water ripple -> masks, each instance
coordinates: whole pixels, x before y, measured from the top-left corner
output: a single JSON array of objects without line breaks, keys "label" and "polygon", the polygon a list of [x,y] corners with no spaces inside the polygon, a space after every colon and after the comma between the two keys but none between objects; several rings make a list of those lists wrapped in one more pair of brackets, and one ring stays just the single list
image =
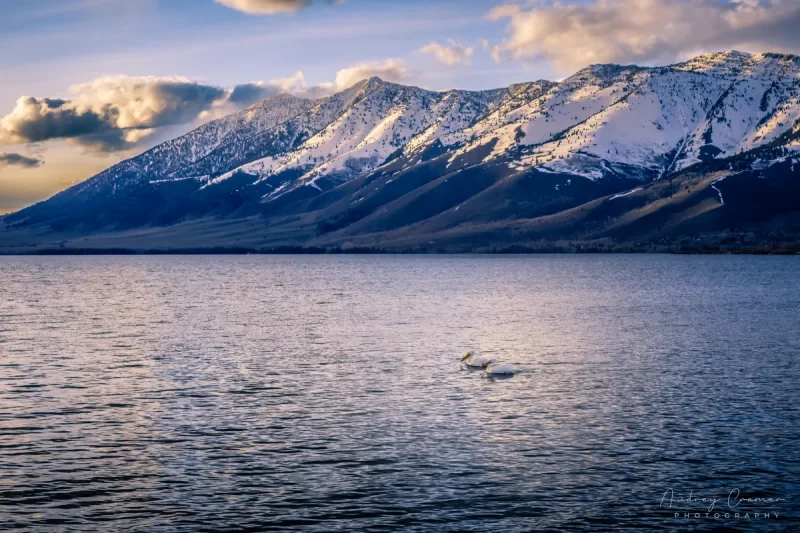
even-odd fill
[{"label": "water ripple", "polygon": [[[787,530],[798,526],[799,409],[797,405],[800,307],[797,258],[636,256],[546,257],[38,257],[0,258],[4,294],[0,309],[0,531],[440,531],[564,531]],[[781,512],[780,519],[685,519],[658,505],[666,490],[725,498],[733,486],[754,497],[787,499],[776,505],[745,504],[752,512]],[[476,346],[520,370],[512,379],[493,379],[458,367],[459,355]]]}]

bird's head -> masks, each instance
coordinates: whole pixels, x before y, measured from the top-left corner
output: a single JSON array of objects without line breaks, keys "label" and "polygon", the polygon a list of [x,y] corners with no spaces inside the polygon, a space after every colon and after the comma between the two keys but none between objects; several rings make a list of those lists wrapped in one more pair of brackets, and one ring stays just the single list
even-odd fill
[{"label": "bird's head", "polygon": [[467,352],[465,356],[462,357],[461,362],[465,361],[471,357],[472,356],[472,352]]},{"label": "bird's head", "polygon": [[485,369],[489,367],[489,366],[494,362],[490,360],[481,365],[483,369]]}]

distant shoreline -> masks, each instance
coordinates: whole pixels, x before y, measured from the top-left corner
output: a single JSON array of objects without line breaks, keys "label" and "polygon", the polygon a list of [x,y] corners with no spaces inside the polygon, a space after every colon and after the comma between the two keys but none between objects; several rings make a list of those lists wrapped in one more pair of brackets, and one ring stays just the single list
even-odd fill
[{"label": "distant shoreline", "polygon": [[72,256],[105,255],[109,256],[128,255],[304,255],[533,255],[556,254],[570,255],[603,254],[613,255],[626,254],[714,255],[778,255],[783,256],[800,255],[800,249],[780,249],[770,250],[750,249],[736,250],[714,249],[687,249],[669,250],[631,249],[612,250],[592,248],[579,249],[547,248],[538,249],[519,247],[500,248],[502,249],[472,250],[410,249],[349,248],[280,247],[267,249],[233,248],[224,247],[172,249],[140,249],[118,248],[99,249],[95,248],[51,248],[16,252],[0,251],[0,256]]}]

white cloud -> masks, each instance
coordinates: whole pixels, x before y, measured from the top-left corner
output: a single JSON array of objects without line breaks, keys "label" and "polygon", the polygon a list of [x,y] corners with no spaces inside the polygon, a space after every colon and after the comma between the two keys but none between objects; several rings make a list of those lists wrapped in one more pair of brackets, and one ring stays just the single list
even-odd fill
[{"label": "white cloud", "polygon": [[349,87],[362,80],[377,76],[385,81],[394,82],[402,81],[408,77],[408,70],[404,61],[400,59],[388,59],[383,61],[367,62],[360,63],[356,65],[342,69],[337,72],[333,86],[337,90],[341,90]]},{"label": "white cloud", "polygon": [[474,51],[473,47],[463,46],[450,38],[447,45],[443,45],[436,42],[433,42],[419,49],[420,52],[433,54],[441,63],[452,66],[462,63],[469,64]]},{"label": "white cloud", "polygon": [[[214,0],[218,3],[244,13],[258,15],[269,15],[283,13],[294,13],[312,4],[312,0]],[[326,0],[331,4],[342,4],[346,0]]]},{"label": "white cloud", "polygon": [[800,2],[795,0],[614,0],[596,0],[585,4],[563,4],[559,2],[541,2],[532,8],[515,5],[498,6],[487,14],[489,20],[508,20],[508,38],[492,50],[496,61],[512,59],[541,58],[551,61],[559,70],[569,71],[594,63],[666,62],[684,58],[696,53],[735,48],[750,51],[795,51],[800,49]]},{"label": "white cloud", "polygon": [[289,77],[276,79],[269,82],[269,85],[276,88],[280,92],[284,92],[296,94],[307,89],[308,85],[304,73],[298,70],[295,74]]},{"label": "white cloud", "polygon": [[265,15],[280,13],[293,13],[311,4],[311,0],[214,0],[218,3],[244,13]]}]

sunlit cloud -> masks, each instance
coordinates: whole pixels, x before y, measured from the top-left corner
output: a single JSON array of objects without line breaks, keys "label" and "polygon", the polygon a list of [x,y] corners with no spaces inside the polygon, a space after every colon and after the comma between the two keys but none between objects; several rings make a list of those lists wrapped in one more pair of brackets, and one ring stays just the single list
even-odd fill
[{"label": "sunlit cloud", "polygon": [[432,42],[418,50],[423,53],[433,54],[439,62],[451,66],[459,64],[470,64],[474,51],[473,47],[462,45],[451,39],[445,44],[441,44],[437,42]]},{"label": "sunlit cloud", "polygon": [[311,0],[214,0],[218,3],[244,13],[266,15],[280,13],[293,13],[311,4]]},{"label": "sunlit cloud", "polygon": [[538,2],[533,7],[510,4],[496,7],[487,14],[489,21],[508,20],[508,37],[493,49],[493,57],[498,61],[513,59],[546,59],[563,71],[578,69],[592,63],[644,63],[682,59],[698,53],[735,48],[754,52],[797,50],[800,46],[800,2],[776,0],[597,0],[584,4],[567,4],[560,2]]},{"label": "sunlit cloud", "polygon": [[327,96],[346,89],[363,80],[376,76],[386,81],[393,82],[403,81],[408,77],[409,73],[406,63],[400,59],[393,58],[381,61],[364,62],[340,69],[336,73],[333,81],[314,84],[309,83],[304,73],[300,71],[289,77],[272,80],[267,82],[257,81],[237,86],[231,91],[227,101],[232,104],[249,104],[279,93],[288,93],[302,98],[316,99]]},{"label": "sunlit cloud", "polygon": [[[244,13],[258,15],[270,15],[282,13],[294,13],[312,4],[312,0],[214,0],[219,4],[223,5]],[[342,4],[345,0],[326,0],[332,4]]]},{"label": "sunlit cloud", "polygon": [[392,58],[383,61],[367,62],[360,63],[353,66],[341,69],[336,74],[334,85],[335,90],[342,90],[349,87],[362,80],[377,76],[385,81],[394,82],[402,81],[408,77],[408,69],[406,63],[401,59]]}]

